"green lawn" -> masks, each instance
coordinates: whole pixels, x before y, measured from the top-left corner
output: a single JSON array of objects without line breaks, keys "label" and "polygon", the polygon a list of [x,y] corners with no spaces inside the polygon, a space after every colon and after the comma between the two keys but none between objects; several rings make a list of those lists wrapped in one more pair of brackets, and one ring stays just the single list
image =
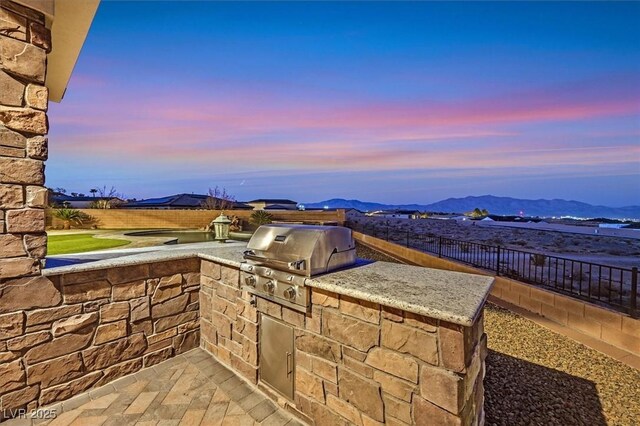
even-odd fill
[{"label": "green lawn", "polygon": [[67,254],[94,251],[118,247],[126,245],[130,243],[129,241],[117,239],[113,239],[93,238],[93,234],[73,234],[71,235],[52,235],[48,236],[48,255],[52,255]]}]

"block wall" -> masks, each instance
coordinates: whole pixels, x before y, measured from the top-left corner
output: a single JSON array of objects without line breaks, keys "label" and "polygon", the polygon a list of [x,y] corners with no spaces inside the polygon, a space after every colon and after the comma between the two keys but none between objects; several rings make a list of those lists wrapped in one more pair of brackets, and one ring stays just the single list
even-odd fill
[{"label": "block wall", "polygon": [[[96,220],[91,224],[103,229],[142,229],[181,228],[200,229],[204,228],[222,212],[214,210],[149,210],[127,209],[82,209]],[[336,211],[274,211],[270,213],[276,221],[304,222],[333,222],[344,223],[344,210]],[[247,224],[252,210],[228,210],[224,213],[229,216],[237,216]],[[63,223],[59,219],[54,218],[50,209],[47,213],[47,226],[62,227]]]},{"label": "block wall", "polygon": [[[495,277],[495,283],[491,292],[491,298],[511,304],[549,319],[568,328],[590,336],[636,355],[640,355],[640,319],[577,299],[503,277]],[[440,269],[484,275],[491,275],[486,271],[434,256],[417,250],[408,248],[354,231],[354,237],[360,242],[410,264]]]}]

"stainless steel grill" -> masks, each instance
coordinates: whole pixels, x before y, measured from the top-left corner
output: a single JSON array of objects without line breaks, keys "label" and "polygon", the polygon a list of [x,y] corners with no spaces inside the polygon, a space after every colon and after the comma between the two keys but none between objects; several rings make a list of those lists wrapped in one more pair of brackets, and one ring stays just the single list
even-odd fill
[{"label": "stainless steel grill", "polygon": [[248,244],[244,256],[246,262],[241,265],[243,289],[259,296],[303,312],[310,308],[309,295],[304,285],[307,278],[351,265],[356,262],[355,243],[350,229],[336,226],[326,226],[273,224],[261,226],[254,234]]}]

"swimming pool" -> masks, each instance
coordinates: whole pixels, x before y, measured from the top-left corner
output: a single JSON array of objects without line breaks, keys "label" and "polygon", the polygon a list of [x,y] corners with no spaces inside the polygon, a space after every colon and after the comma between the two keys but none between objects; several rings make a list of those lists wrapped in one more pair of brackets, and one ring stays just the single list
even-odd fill
[{"label": "swimming pool", "polygon": [[[206,231],[170,230],[160,230],[156,231],[144,231],[128,233],[125,235],[134,236],[140,236],[173,238],[174,239],[165,243],[166,244],[184,244],[204,242],[215,241],[214,233]],[[250,237],[250,233],[238,232],[230,232],[230,239],[235,240],[248,240]]]}]

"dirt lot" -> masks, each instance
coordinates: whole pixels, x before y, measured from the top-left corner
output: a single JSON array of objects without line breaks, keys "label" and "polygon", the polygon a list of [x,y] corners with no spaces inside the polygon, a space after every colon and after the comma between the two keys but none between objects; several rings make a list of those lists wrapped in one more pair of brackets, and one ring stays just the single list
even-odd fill
[{"label": "dirt lot", "polygon": [[407,231],[419,234],[431,234],[448,238],[541,253],[614,266],[629,268],[636,266],[640,267],[640,240],[635,239],[594,235],[584,235],[552,231],[525,229],[491,226],[483,226],[479,223],[471,221],[459,222],[454,220],[381,218],[361,216],[351,220],[358,226],[365,225],[369,227],[373,225],[379,227],[381,233],[384,228],[389,227],[391,232],[404,237]]}]

